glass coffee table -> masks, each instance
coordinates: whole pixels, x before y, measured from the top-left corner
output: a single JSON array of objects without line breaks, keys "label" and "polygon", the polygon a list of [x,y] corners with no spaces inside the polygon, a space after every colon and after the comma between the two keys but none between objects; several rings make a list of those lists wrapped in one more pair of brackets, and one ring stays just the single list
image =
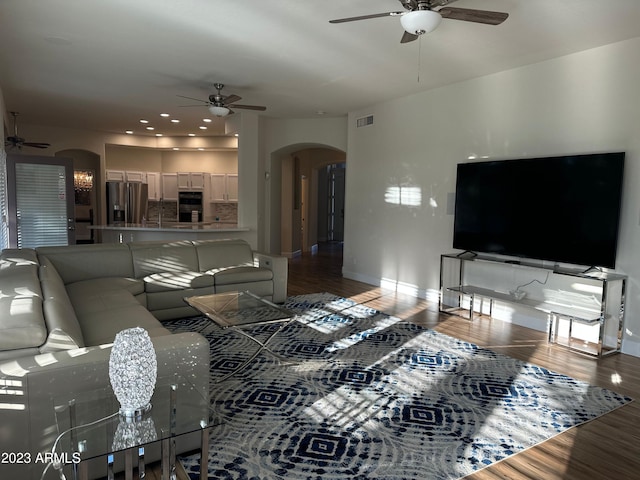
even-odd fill
[{"label": "glass coffee table", "polygon": [[[186,297],[185,301],[210,319],[220,328],[233,330],[255,342],[259,347],[249,358],[215,383],[221,382],[241,371],[264,350],[285,364],[288,360],[269,349],[268,344],[282,329],[296,319],[296,314],[248,291],[234,291],[207,295]],[[252,335],[249,329],[253,327],[273,323],[278,324],[278,328],[274,329],[265,340],[261,340]]]}]

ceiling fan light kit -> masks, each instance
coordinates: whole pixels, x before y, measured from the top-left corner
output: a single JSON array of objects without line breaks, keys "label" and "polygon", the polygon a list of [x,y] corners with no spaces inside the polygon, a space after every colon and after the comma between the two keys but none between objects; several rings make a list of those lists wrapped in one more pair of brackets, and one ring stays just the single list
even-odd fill
[{"label": "ceiling fan light kit", "polygon": [[209,110],[211,114],[217,117],[223,117],[227,116],[230,112],[229,108],[223,107],[225,106],[209,105]]},{"label": "ceiling fan light kit", "polygon": [[402,26],[407,33],[415,35],[421,35],[430,33],[437,28],[442,20],[442,16],[438,12],[431,10],[416,10],[405,13],[401,16],[400,21]]}]

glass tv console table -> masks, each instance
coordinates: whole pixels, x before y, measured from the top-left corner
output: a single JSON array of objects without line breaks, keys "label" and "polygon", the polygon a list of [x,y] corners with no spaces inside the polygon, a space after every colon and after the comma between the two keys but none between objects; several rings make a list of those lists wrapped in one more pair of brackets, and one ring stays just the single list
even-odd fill
[{"label": "glass tv console table", "polygon": [[[508,305],[511,314],[532,309],[547,315],[548,341],[559,344],[580,352],[600,357],[620,352],[624,327],[625,299],[627,276],[593,269],[582,271],[530,262],[503,259],[488,256],[465,253],[441,255],[440,270],[440,295],[439,308],[441,312],[468,316],[470,320],[483,313],[494,316],[494,304]],[[488,302],[488,312],[484,303]]]}]

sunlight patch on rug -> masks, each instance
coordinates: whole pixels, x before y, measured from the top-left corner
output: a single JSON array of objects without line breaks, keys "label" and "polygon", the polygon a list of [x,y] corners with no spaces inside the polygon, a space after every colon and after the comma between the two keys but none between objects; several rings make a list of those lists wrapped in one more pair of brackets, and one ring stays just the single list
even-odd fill
[{"label": "sunlight patch on rug", "polygon": [[[244,371],[221,383],[212,384],[211,404],[217,426],[211,429],[208,476],[213,479],[347,479],[424,480],[457,479],[524,450],[570,428],[600,416],[631,401],[627,397],[418,326],[346,299],[325,293],[290,297],[284,307],[298,313],[298,319],[280,332],[269,344],[273,351],[293,361],[282,366],[270,354],[262,352]],[[208,338],[211,348],[211,378],[214,383],[255,351],[256,344],[236,333],[213,328],[206,318],[190,318],[166,324],[171,331],[199,331]],[[199,475],[198,456],[180,458],[192,479]],[[254,326],[252,334],[266,337],[277,325]]]}]

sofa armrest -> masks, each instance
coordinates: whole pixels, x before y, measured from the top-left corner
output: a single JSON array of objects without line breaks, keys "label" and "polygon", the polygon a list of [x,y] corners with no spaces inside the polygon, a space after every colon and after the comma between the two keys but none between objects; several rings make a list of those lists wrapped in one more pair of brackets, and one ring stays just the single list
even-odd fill
[{"label": "sofa armrest", "polygon": [[273,297],[272,301],[275,303],[281,303],[285,302],[287,295],[288,269],[288,259],[283,256],[273,255],[255,251],[253,252],[254,264],[259,267],[270,269],[273,273]]},{"label": "sofa armrest", "polygon": [[[31,452],[34,458],[40,452],[50,449],[58,434],[53,402],[54,397],[68,396],[71,391],[89,391],[109,387],[108,365],[111,348],[112,344],[50,353],[0,363],[0,450],[8,452]],[[158,377],[177,375],[191,382],[206,399],[209,394],[209,344],[201,334],[191,332],[152,337],[158,364]],[[4,465],[0,466],[0,478],[40,478],[44,464],[21,465]]]}]

